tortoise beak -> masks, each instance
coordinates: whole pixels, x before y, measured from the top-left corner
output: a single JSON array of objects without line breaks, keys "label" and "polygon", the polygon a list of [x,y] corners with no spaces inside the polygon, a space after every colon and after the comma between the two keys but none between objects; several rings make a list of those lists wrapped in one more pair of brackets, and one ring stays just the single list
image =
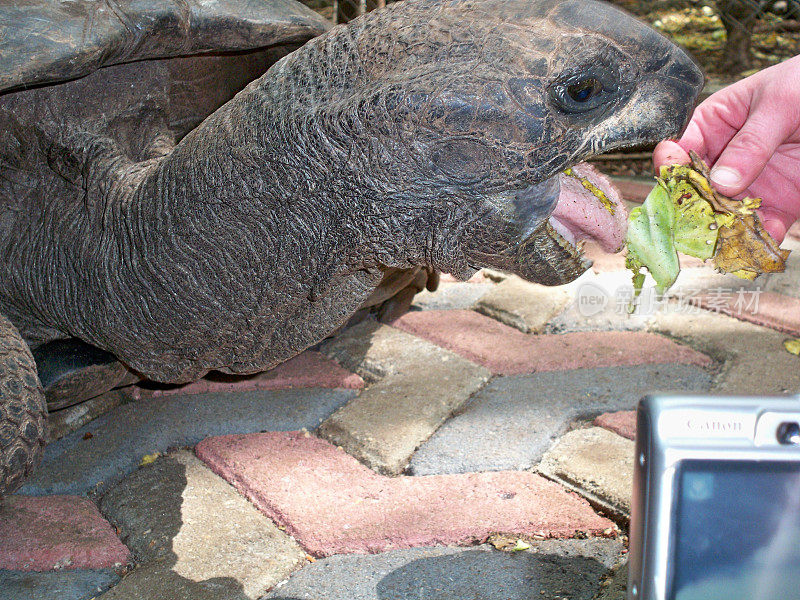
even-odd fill
[{"label": "tortoise beak", "polygon": [[614,126],[604,132],[606,136],[602,151],[606,152],[615,148],[654,144],[666,139],[680,135],[688,123],[705,80],[703,73],[692,59],[681,50],[676,48],[671,59],[666,61],[661,68],[643,77],[625,106],[619,110]]},{"label": "tortoise beak", "polygon": [[677,127],[675,132],[663,137],[680,137],[688,124],[699,95],[705,85],[705,76],[697,62],[690,56],[680,50],[680,59],[667,64],[662,70],[661,76],[674,84],[673,96],[677,106],[676,115],[684,117],[682,123],[676,123]]},{"label": "tortoise beak", "polygon": [[516,249],[512,271],[524,279],[548,286],[562,285],[573,281],[591,267],[592,262],[582,256],[581,251],[560,235],[546,220],[540,227],[522,241]]}]

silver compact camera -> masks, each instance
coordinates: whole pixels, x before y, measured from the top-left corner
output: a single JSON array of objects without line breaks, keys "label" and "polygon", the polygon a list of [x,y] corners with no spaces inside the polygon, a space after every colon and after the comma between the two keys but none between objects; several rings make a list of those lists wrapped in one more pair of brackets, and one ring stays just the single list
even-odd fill
[{"label": "silver compact camera", "polygon": [[649,396],[638,405],[635,466],[630,533],[628,600],[800,600],[800,396],[782,397]]}]

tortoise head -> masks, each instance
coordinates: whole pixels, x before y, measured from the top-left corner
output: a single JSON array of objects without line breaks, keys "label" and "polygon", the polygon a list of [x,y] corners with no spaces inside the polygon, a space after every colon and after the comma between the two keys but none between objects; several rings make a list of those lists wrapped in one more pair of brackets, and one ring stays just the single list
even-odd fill
[{"label": "tortoise head", "polygon": [[606,179],[583,164],[574,169],[575,178],[564,175],[564,170],[598,154],[618,148],[657,142],[682,131],[704,81],[701,71],[683,51],[650,28],[607,3],[583,0],[407,0],[328,33],[333,38],[347,38],[356,50],[354,75],[335,100],[346,117],[348,131],[360,131],[352,143],[361,149],[348,155],[367,157],[359,168],[368,170],[387,213],[414,215],[414,227],[429,227],[427,259],[434,267],[462,276],[483,265],[509,270],[527,279],[551,285],[572,281],[590,265],[579,249],[581,239],[593,238],[609,251],[617,251],[624,242],[626,210]]}]

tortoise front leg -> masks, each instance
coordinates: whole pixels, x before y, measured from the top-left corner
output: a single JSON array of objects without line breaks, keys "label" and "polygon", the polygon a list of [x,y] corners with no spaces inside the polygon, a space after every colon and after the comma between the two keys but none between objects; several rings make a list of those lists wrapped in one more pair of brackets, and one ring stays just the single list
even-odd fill
[{"label": "tortoise front leg", "polygon": [[27,345],[11,322],[0,314],[0,502],[3,496],[16,490],[39,463],[46,443],[47,429],[47,412],[44,393],[38,378],[35,362]]},{"label": "tortoise front leg", "polygon": [[393,270],[394,278],[390,272],[385,275],[384,282],[389,283],[393,280],[402,280],[401,284],[396,286],[396,290],[390,298],[383,300],[378,309],[378,320],[383,323],[391,323],[409,311],[416,294],[426,289],[433,292],[438,289],[440,274],[433,270],[419,267],[415,269],[401,270]]},{"label": "tortoise front leg", "polygon": [[434,292],[439,286],[439,273],[433,270],[422,267],[416,267],[408,269],[393,268],[385,267],[383,271],[383,276],[379,285],[361,306],[348,322],[346,326],[351,326],[367,318],[371,315],[375,315],[380,323],[390,323],[409,311],[415,295],[425,289]]}]

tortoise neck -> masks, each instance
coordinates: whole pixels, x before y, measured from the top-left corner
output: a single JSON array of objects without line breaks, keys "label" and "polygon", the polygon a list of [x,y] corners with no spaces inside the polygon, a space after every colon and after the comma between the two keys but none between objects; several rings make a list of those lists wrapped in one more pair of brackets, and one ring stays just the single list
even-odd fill
[{"label": "tortoise neck", "polygon": [[337,176],[336,150],[324,150],[333,143],[318,124],[279,105],[271,74],[252,84],[186,136],[169,154],[146,167],[127,196],[110,204],[109,226],[113,239],[93,259],[104,285],[96,287],[96,294],[109,294],[113,314],[86,314],[80,337],[108,350],[148,377],[165,381],[188,381],[210,369],[228,368],[237,372],[252,372],[271,367],[324,338],[358,309],[381,280],[374,249],[379,233],[363,226],[365,204],[359,194],[372,195],[361,183]]},{"label": "tortoise neck", "polygon": [[[332,77],[327,70],[335,46],[339,55],[347,54],[353,40],[324,36],[281,60],[185,137],[139,187],[132,211],[140,211],[135,220],[155,225],[168,235],[179,235],[179,241],[217,236],[223,241],[235,224],[235,239],[262,240],[264,256],[275,262],[274,240],[285,239],[291,244],[315,251],[308,264],[317,264],[323,251],[354,270],[378,265],[403,268],[430,263],[425,254],[431,243],[413,222],[422,219],[412,203],[397,202],[396,190],[388,188],[375,173],[374,155],[381,150],[374,147],[363,114],[353,108],[348,90],[363,76],[358,60]],[[405,244],[387,249],[383,241],[402,239]],[[349,29],[343,29],[339,38],[351,35]],[[394,211],[393,202],[403,207]]]}]

